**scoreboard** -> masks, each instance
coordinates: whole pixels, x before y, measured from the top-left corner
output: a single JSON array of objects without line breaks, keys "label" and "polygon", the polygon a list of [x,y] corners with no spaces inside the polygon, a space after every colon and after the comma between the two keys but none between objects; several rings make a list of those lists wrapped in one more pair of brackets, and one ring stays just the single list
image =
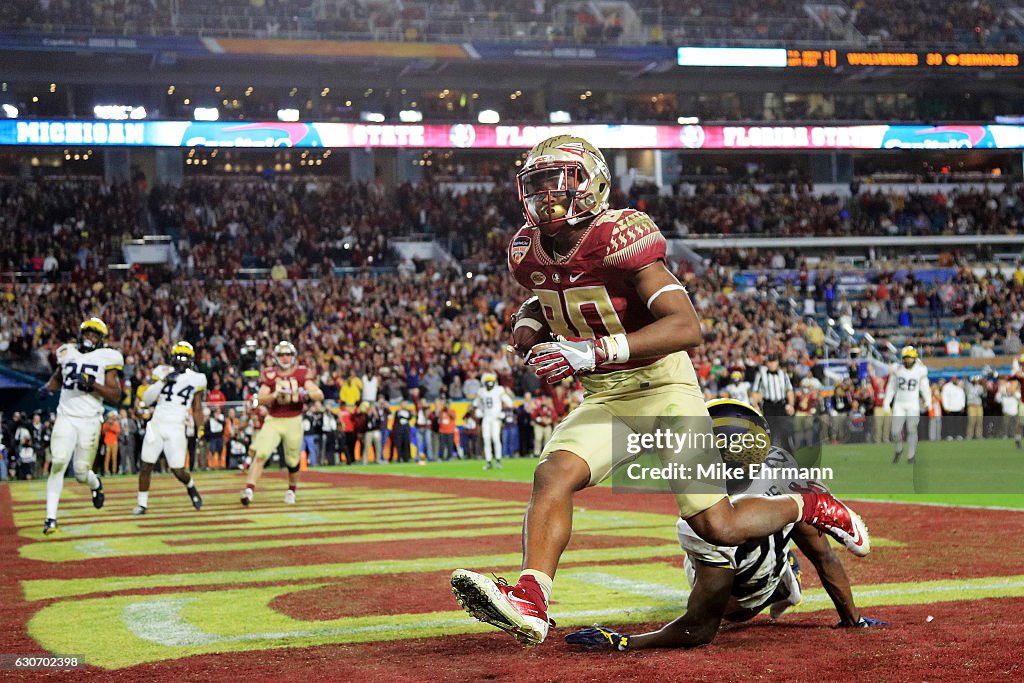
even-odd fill
[{"label": "scoreboard", "polygon": [[941,51],[856,51],[829,49],[787,49],[787,67],[800,68],[877,67],[922,68],[949,67],[974,68],[1008,68],[1019,67],[1021,63],[1021,53],[992,53]]},{"label": "scoreboard", "polygon": [[850,50],[825,47],[819,48],[738,48],[678,47],[676,65],[692,67],[728,67],[806,69],[833,70],[843,68],[859,68],[880,67],[923,70],[944,68],[969,69],[1011,69],[1021,67],[1022,52],[972,52],[949,50],[916,50],[904,51],[882,50]]}]

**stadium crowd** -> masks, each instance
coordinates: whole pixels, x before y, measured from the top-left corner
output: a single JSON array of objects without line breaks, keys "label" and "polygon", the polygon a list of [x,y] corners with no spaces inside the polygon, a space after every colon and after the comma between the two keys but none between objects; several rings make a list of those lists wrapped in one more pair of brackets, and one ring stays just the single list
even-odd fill
[{"label": "stadium crowd", "polygon": [[[0,268],[4,272],[41,273],[52,279],[81,281],[83,273],[96,274],[120,259],[123,241],[147,234],[170,234],[175,241],[184,272],[195,277],[233,278],[241,268],[278,269],[275,278],[316,276],[332,267],[396,266],[387,242],[390,237],[425,233],[449,243],[455,258],[486,270],[522,217],[512,185],[500,176],[493,190],[473,189],[457,193],[439,181],[401,185],[391,194],[374,185],[319,179],[259,179],[189,178],[181,187],[159,186],[148,192],[144,182],[108,184],[98,179],[42,176],[36,179],[0,179]],[[788,236],[877,235],[969,235],[1019,232],[1024,224],[1024,189],[1008,184],[998,192],[988,189],[901,193],[866,189],[849,197],[813,194],[811,185],[799,181],[759,185],[730,181],[679,183],[668,197],[651,188],[635,185],[627,196],[617,192],[612,204],[646,210],[669,236],[716,234]],[[726,263],[744,266],[742,254],[732,254]],[[773,266],[772,258],[753,265]]]},{"label": "stadium crowd", "polygon": [[[425,266],[421,271],[392,277],[326,275],[312,287],[296,281],[222,282],[178,276],[163,280],[107,274],[87,286],[73,282],[9,284],[0,329],[0,347],[10,363],[45,371],[55,346],[71,337],[83,310],[96,312],[108,322],[114,343],[125,356],[126,395],[121,410],[122,466],[139,449],[126,441],[141,438],[143,411],[136,401],[156,364],[163,362],[173,340],[182,338],[196,341],[198,369],[210,377],[210,414],[220,427],[201,426],[199,445],[220,434],[215,452],[242,458],[258,417],[240,407],[254,389],[245,376],[242,351],[248,338],[267,350],[280,338],[291,338],[323,387],[335,428],[323,431],[323,404],[315,407],[323,440],[324,462],[355,461],[355,444],[364,442],[354,415],[377,411],[377,421],[386,423],[389,404],[421,415],[420,430],[437,420],[443,401],[473,400],[479,390],[481,374],[493,371],[512,394],[544,397],[554,422],[580,399],[577,386],[546,387],[506,350],[509,316],[522,294],[506,274],[466,276]],[[979,276],[964,268],[946,283],[934,285],[888,278],[848,295],[833,273],[815,271],[816,288],[795,282],[747,289],[734,284],[732,269],[715,267],[696,275],[683,263],[678,270],[704,320],[706,343],[690,354],[708,397],[733,392],[751,379],[760,360],[779,352],[799,389],[798,400],[815,402],[815,410],[825,410],[831,397],[824,369],[837,365],[848,373],[834,391],[849,398],[835,412],[863,410],[869,417],[878,397],[871,375],[870,350],[863,339],[832,337],[820,319],[837,316],[840,330],[852,324],[873,329],[881,339],[917,343],[925,356],[968,354],[983,365],[997,343],[1002,353],[1018,353],[1024,331],[1024,271]],[[534,410],[509,416],[508,450],[533,454],[529,438],[511,435],[533,431]],[[471,419],[460,428],[462,453],[475,454],[478,437]],[[904,312],[929,305],[929,325],[914,327],[903,320]],[[960,321],[942,338],[943,322]],[[8,445],[24,441],[12,433]]]},{"label": "stadium crowd", "polygon": [[596,3],[557,3],[544,0],[449,0],[431,3],[402,1],[316,3],[309,0],[227,0],[214,13],[206,3],[188,0],[173,4],[144,0],[9,0],[0,11],[0,25],[5,29],[40,31],[71,30],[134,35],[184,34],[216,31],[231,35],[256,35],[268,37],[312,36],[399,40],[444,40],[463,35],[479,38],[566,43],[654,43],[714,40],[789,40],[854,39],[873,35],[888,45],[914,44],[925,36],[934,41],[983,47],[1013,44],[1020,34],[1004,3],[995,0],[939,7],[922,1],[861,0],[836,8],[819,8],[818,21],[812,21],[801,8],[783,0],[731,0],[726,2],[661,0],[634,0],[626,7]]},{"label": "stadium crowd", "polygon": [[[220,453],[229,453],[232,443],[223,433],[244,435],[255,423],[241,404],[251,391],[241,368],[241,350],[250,337],[264,350],[283,337],[293,340],[325,390],[327,404],[344,434],[347,422],[333,411],[386,401],[428,415],[435,401],[473,399],[483,373],[493,371],[512,393],[546,396],[557,420],[579,397],[571,386],[549,391],[506,350],[509,317],[523,295],[500,265],[510,230],[519,223],[519,206],[510,190],[476,191],[456,195],[434,183],[401,186],[394,196],[384,196],[376,187],[332,182],[191,179],[180,188],[159,187],[147,197],[142,186],[65,178],[0,182],[0,254],[6,270],[38,273],[7,282],[0,304],[0,354],[11,366],[46,375],[57,344],[71,339],[85,313],[101,315],[125,358],[126,397],[121,438],[139,434],[138,392],[177,338],[196,342],[199,368],[210,378],[211,396],[223,402]],[[705,321],[706,343],[691,355],[708,395],[721,394],[739,372],[744,382],[767,354],[781,353],[802,392],[816,395],[823,359],[857,366],[846,393],[868,406],[864,369],[872,350],[860,339],[841,333],[849,327],[872,331],[878,342],[916,343],[925,357],[967,355],[980,360],[1019,352],[1024,324],[1024,271],[978,273],[950,258],[943,281],[927,281],[884,269],[859,286],[845,285],[837,262],[809,262],[794,251],[734,249],[713,254],[703,266],[684,261],[674,264]],[[637,190],[612,200],[649,211],[668,233],[837,234],[855,226],[874,235],[1019,230],[1022,203],[1017,189],[903,196],[864,191],[846,199],[801,194],[798,183],[761,189],[748,185],[707,183],[662,198]],[[174,234],[181,259],[178,269],[107,270],[116,250],[141,225]],[[426,263],[401,262],[382,278],[365,266],[394,264],[387,236],[422,231],[451,241],[469,274]],[[355,459],[349,437],[324,440],[329,461],[344,452]],[[239,268],[263,266],[260,281],[239,279]],[[736,278],[741,269],[760,271],[755,282]],[[244,438],[237,436],[234,456],[244,457]],[[338,264],[357,267],[345,276],[335,274]],[[12,432],[6,442],[12,454],[20,440]],[[313,287],[302,278],[320,276]]]}]

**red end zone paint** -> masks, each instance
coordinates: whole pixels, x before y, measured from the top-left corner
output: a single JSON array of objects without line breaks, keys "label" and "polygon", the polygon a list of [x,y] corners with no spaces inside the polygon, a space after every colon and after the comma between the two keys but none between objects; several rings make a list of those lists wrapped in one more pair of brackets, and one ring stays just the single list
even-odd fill
[{"label": "red end zone paint", "polygon": [[[788,614],[780,624],[769,625],[761,618],[749,624],[727,626],[711,646],[694,651],[594,654],[570,652],[560,640],[566,630],[557,630],[540,649],[524,651],[501,633],[190,657],[115,671],[91,670],[74,673],[75,679],[176,681],[198,676],[206,680],[482,680],[654,680],[674,678],[728,680],[775,678],[790,680],[832,679],[933,681],[1014,680],[1024,678],[1016,647],[1024,621],[1024,598],[869,608],[865,613],[893,622],[889,629],[864,631],[833,631],[834,613]],[[5,652],[39,653],[39,648],[26,633],[25,623],[45,602],[25,603],[18,583],[29,578],[128,575],[391,558],[517,552],[519,540],[513,536],[482,539],[432,539],[414,553],[401,543],[375,543],[295,548],[227,553],[189,556],[102,559],[53,564],[20,559],[16,549],[30,540],[17,537],[12,518],[9,486],[0,486],[0,555],[9,589],[0,603],[0,625],[5,635]],[[1024,532],[1024,513],[955,508],[856,503],[875,535],[904,543],[904,547],[879,547],[865,560],[842,557],[856,584],[1021,574],[1019,555],[1008,553]],[[356,577],[331,581],[337,586],[287,595],[274,606],[283,613],[302,618],[332,619],[344,614],[392,614],[455,609],[443,572],[427,572],[401,577]],[[529,485],[386,476],[351,476],[315,473],[308,479],[346,486],[443,492],[470,492],[477,497],[526,503]],[[577,507],[607,510],[639,510],[672,514],[673,500],[662,496],[626,496],[602,487],[577,496]],[[573,548],[613,547],[612,539],[595,534],[575,537]],[[53,674],[18,674],[18,680],[53,679]],[[804,573],[808,587],[816,584],[812,571]],[[282,483],[272,478],[267,489]]]}]

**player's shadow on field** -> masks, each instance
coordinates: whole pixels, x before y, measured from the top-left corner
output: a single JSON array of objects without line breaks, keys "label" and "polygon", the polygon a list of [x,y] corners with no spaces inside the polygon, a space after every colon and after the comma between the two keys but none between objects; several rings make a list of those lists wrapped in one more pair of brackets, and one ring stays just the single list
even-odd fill
[{"label": "player's shadow on field", "polygon": [[719,631],[719,635],[725,635],[731,633],[741,633],[750,630],[760,629],[783,630],[820,630],[824,629],[831,630],[830,626],[821,623],[803,622],[784,622],[772,621],[765,619],[757,619],[746,622],[733,622],[723,621]]}]

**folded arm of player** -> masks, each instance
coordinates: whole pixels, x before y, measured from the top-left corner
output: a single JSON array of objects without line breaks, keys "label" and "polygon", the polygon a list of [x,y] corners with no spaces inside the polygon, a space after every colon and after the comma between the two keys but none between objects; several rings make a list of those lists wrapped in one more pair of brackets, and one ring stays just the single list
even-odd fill
[{"label": "folded arm of player", "polygon": [[304,393],[306,398],[314,402],[323,400],[324,394],[322,390],[314,381],[307,379],[304,384],[300,392],[300,396]]},{"label": "folded arm of player", "polygon": [[628,334],[616,334],[594,340],[548,342],[539,344],[532,349],[527,361],[537,375],[549,383],[555,383],[571,375],[588,373],[605,364],[620,364],[632,359],[653,358],[696,347],[702,343],[702,333],[700,321],[686,291],[662,261],[658,260],[630,274],[630,278],[640,297],[645,301],[656,320],[640,329]]},{"label": "folded arm of player", "polygon": [[710,643],[716,635],[730,599],[735,573],[730,567],[717,567],[696,562],[694,587],[689,596],[686,612],[680,617],[656,631],[637,635],[626,635],[601,627],[586,629],[566,636],[566,643],[589,649],[610,649],[625,650],[659,648],[694,647]]},{"label": "folded arm of player", "polygon": [[839,558],[830,545],[827,538],[811,525],[802,522],[795,525],[792,537],[797,546],[814,566],[823,586],[833,602],[840,617],[840,621],[836,626],[845,627],[865,627],[885,625],[884,621],[870,619],[861,615],[855,604],[849,579]]},{"label": "folded arm of player", "polygon": [[256,395],[251,398],[252,409],[261,406],[268,406],[274,403],[277,399],[274,389],[268,385],[262,383]]},{"label": "folded arm of player", "polygon": [[122,398],[123,390],[121,380],[121,375],[119,369],[108,369],[105,374],[103,383],[91,382],[88,390],[97,394],[107,403],[112,404],[118,404]]}]

